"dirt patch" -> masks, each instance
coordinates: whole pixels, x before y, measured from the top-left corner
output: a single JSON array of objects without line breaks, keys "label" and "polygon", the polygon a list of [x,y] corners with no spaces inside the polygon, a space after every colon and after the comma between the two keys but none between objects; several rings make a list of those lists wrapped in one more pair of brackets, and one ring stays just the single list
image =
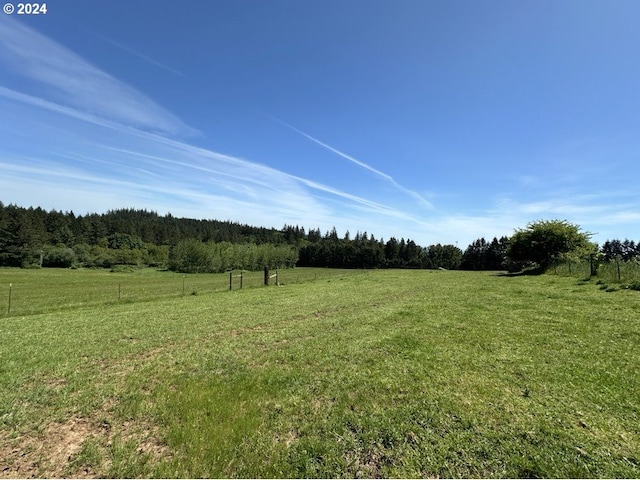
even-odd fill
[{"label": "dirt patch", "polygon": [[47,426],[41,434],[36,437],[25,436],[17,438],[12,445],[4,446],[0,454],[4,460],[0,474],[4,477],[32,477],[37,476],[60,477],[64,476],[66,466],[69,462],[81,449],[83,443],[92,433],[94,429],[88,421],[83,419],[73,419],[63,423],[53,422]]},{"label": "dirt patch", "polygon": [[298,440],[299,436],[295,429],[292,429],[284,433],[276,435],[274,438],[275,443],[280,443],[285,444],[286,448],[290,448],[292,444]]},{"label": "dirt patch", "polygon": [[83,443],[92,433],[93,428],[87,420],[81,419],[77,420],[72,420],[65,423],[53,423],[48,426],[43,437],[45,441],[37,447],[48,450],[48,459],[51,467],[55,473],[63,473],[54,471],[74,457],[72,456],[79,452]]},{"label": "dirt patch", "polygon": [[383,478],[383,467],[389,463],[389,461],[382,448],[378,446],[372,450],[364,451],[360,449],[350,451],[345,454],[345,459],[348,465],[348,474],[356,478]]},{"label": "dirt patch", "polygon": [[83,418],[72,418],[62,423],[52,422],[39,432],[31,432],[12,438],[5,436],[0,437],[0,478],[32,478],[36,477],[59,478],[89,478],[104,477],[109,471],[113,457],[112,446],[115,442],[136,444],[135,455],[144,456],[154,462],[172,455],[168,447],[159,440],[158,431],[156,427],[138,422],[116,422],[111,418],[105,419],[105,413],[113,407],[112,399],[99,411],[100,421]]}]

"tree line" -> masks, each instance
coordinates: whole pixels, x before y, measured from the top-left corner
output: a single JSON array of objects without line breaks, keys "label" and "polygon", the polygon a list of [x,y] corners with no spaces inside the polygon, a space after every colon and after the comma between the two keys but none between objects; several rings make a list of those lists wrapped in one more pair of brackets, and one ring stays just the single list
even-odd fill
[{"label": "tree line", "polygon": [[153,211],[130,209],[113,210],[103,214],[76,215],[72,212],[46,211],[41,208],[26,208],[0,203],[0,266],[34,267],[111,267],[122,264],[133,265],[166,266],[177,271],[190,272],[213,272],[234,269],[258,270],[264,267],[311,266],[353,268],[459,268],[463,252],[455,246],[438,244],[423,248],[410,239],[391,239],[386,242],[366,233],[357,233],[353,239],[348,232],[340,239],[335,228],[323,235],[320,230],[288,225],[280,229],[248,226],[229,221],[177,218],[169,214],[162,216]]},{"label": "tree line", "polygon": [[357,233],[352,240],[348,231],[343,238],[339,238],[337,233],[335,229],[321,237],[314,237],[312,241],[306,242],[300,247],[298,265],[312,267],[372,268],[436,268],[455,269],[460,267],[462,252],[457,246],[436,244],[428,247],[421,247],[412,240],[391,238],[386,242],[382,239],[378,240],[372,235],[368,236],[367,232]]},{"label": "tree line", "polygon": [[592,275],[596,273],[599,264],[614,261],[640,261],[640,245],[631,240],[607,240],[601,246],[591,241],[592,234],[582,231],[580,226],[564,220],[542,220],[528,223],[526,228],[516,230],[512,237],[503,237],[499,240],[495,238],[489,243],[483,238],[474,241],[467,249],[464,254],[461,268],[475,270],[493,270],[506,269],[510,271],[519,271],[527,267],[537,268],[542,272],[555,265],[565,262],[577,262],[588,261],[591,266]]},{"label": "tree line", "polygon": [[[0,266],[34,267],[111,267],[118,265],[164,266],[180,272],[218,272],[233,269],[258,270],[266,266],[271,268],[292,266],[358,268],[433,268],[479,270],[518,270],[533,262],[545,267],[569,254],[578,255],[596,252],[603,261],[615,259],[628,260],[640,257],[640,245],[630,240],[608,240],[598,249],[577,227],[565,222],[555,221],[534,223],[524,230],[518,230],[510,237],[494,238],[490,241],[480,238],[472,242],[464,252],[456,246],[438,244],[422,247],[410,239],[392,237],[385,241],[367,233],[358,233],[352,238],[348,231],[341,239],[335,228],[322,234],[320,230],[288,225],[280,229],[250,226],[228,221],[177,218],[169,214],[162,216],[149,210],[122,209],[76,216],[73,212],[46,211],[41,208],[27,208],[0,203]],[[560,252],[560,246],[571,246],[569,250]]]}]

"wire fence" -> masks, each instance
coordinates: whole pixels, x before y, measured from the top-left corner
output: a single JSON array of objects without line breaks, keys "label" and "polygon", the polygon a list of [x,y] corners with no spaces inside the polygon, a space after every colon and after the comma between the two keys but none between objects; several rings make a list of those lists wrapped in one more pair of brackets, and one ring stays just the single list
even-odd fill
[{"label": "wire fence", "polygon": [[[595,278],[602,283],[609,284],[618,284],[636,289],[636,285],[640,290],[640,259],[636,258],[625,262],[620,257],[608,262],[599,262],[593,265],[587,260],[577,262],[568,260],[553,267],[552,272],[558,275],[565,276],[571,276],[584,279]],[[596,272],[592,276],[592,270]]]},{"label": "wire fence", "polygon": [[[261,271],[235,271],[218,274],[181,274],[150,269],[111,272],[100,269],[83,270],[51,269],[24,270],[20,269],[0,269],[0,317],[27,315],[52,312],[61,310],[112,304],[150,301],[167,298],[229,292],[265,287],[265,273]],[[363,272],[358,270],[302,268],[272,270],[269,274],[269,288],[307,282],[326,280],[338,277],[350,276]]]}]

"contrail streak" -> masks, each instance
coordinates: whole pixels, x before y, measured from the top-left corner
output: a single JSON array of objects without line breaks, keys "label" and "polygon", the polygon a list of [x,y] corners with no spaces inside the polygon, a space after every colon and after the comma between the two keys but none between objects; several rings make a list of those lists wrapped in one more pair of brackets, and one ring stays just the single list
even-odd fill
[{"label": "contrail streak", "polygon": [[89,32],[106,42],[111,44],[147,62],[148,63],[163,69],[176,75],[186,78],[185,74],[181,72],[156,61],[151,58],[128,47],[108,38],[94,32]]},{"label": "contrail streak", "polygon": [[343,152],[323,142],[286,122],[267,114],[272,119],[292,130],[315,143],[343,158],[369,171],[382,178],[386,181],[391,184],[399,190],[417,200],[419,204],[429,209],[435,209],[431,203],[416,192],[405,187],[400,184],[391,176]]}]

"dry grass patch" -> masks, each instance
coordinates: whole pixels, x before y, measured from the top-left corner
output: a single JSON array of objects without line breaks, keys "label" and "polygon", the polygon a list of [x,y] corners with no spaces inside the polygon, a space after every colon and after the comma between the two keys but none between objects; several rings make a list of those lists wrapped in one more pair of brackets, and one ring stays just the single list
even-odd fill
[{"label": "dry grass patch", "polygon": [[160,440],[158,427],[144,422],[118,421],[109,413],[114,401],[109,401],[102,410],[92,418],[73,417],[63,422],[51,422],[38,432],[31,432],[0,440],[0,455],[3,463],[0,474],[4,478],[31,478],[35,477],[58,478],[100,478],[114,473],[113,453],[124,445],[135,446],[134,451],[138,457],[137,462],[145,463],[149,462],[153,463],[171,456],[169,448]]}]

